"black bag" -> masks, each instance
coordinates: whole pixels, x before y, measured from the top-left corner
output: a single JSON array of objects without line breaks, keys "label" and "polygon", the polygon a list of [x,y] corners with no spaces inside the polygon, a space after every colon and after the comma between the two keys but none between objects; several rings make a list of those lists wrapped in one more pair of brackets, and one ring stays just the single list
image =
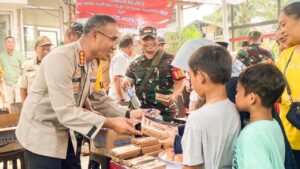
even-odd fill
[{"label": "black bag", "polygon": [[287,120],[294,126],[300,130],[300,102],[292,102],[291,106],[286,116]]},{"label": "black bag", "polygon": [[291,104],[290,108],[286,116],[287,120],[294,126],[298,129],[300,129],[300,102],[294,102],[292,97],[290,88],[288,84],[288,82],[285,75],[287,67],[290,62],[294,52],[294,50],[293,50],[285,67],[284,72],[284,78],[286,82],[286,87],[287,93],[290,98]]}]

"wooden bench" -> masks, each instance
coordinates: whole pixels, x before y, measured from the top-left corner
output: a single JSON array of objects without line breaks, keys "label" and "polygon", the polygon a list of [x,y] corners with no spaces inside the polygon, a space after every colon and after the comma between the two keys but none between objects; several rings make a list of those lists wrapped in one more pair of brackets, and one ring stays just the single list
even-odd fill
[{"label": "wooden bench", "polygon": [[[3,163],[2,166],[3,164],[3,169],[8,169],[9,163],[10,161],[12,164],[13,169],[26,169],[24,155],[24,150],[16,150],[18,151],[13,151],[5,153],[0,153],[0,166],[2,162]],[[18,161],[20,161],[20,165],[18,167]]]}]

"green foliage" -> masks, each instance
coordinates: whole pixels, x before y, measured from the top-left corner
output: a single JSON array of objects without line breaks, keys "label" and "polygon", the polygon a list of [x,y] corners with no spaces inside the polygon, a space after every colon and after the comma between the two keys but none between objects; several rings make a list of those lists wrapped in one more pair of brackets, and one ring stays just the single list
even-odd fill
[{"label": "green foliage", "polygon": [[167,47],[166,51],[171,54],[173,54],[175,55],[181,46],[187,41],[192,39],[196,39],[201,37],[201,34],[199,29],[194,25],[192,26],[186,27],[181,30],[178,29],[176,32],[168,32],[164,34],[164,38],[166,42],[167,46]]},{"label": "green foliage", "polygon": [[[233,8],[233,14],[234,18],[233,21],[235,26],[240,25],[247,24],[255,22],[260,22],[264,21],[277,20],[278,18],[278,1],[276,0],[248,0],[247,2],[239,5],[234,5]],[[236,29],[234,33],[236,37],[240,37],[247,36],[250,31],[255,30],[272,33],[270,32],[275,32],[277,28],[277,24],[272,24],[274,25],[268,26],[248,27],[249,28]],[[204,21],[207,21],[213,23],[217,25],[222,25],[222,10],[220,7],[216,12],[208,16],[204,17]],[[229,5],[227,6],[228,14],[227,18],[228,20],[230,26],[231,24],[231,6]],[[294,0],[281,0],[281,8],[290,3],[296,1]],[[241,43],[235,43],[236,47],[237,50],[240,44]],[[272,44],[273,42],[274,41],[270,42]]]}]

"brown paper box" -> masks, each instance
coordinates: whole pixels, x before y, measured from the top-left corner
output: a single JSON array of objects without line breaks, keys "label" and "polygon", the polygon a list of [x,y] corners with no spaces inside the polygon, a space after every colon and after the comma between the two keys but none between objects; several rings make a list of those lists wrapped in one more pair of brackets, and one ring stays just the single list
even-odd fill
[{"label": "brown paper box", "polygon": [[149,116],[145,115],[142,119],[142,123],[141,126],[142,130],[141,130],[144,135],[146,135],[154,137],[160,139],[166,139],[168,136],[168,132],[170,132],[176,134],[178,133],[178,125],[173,124],[159,120]]},{"label": "brown paper box", "polygon": [[112,161],[117,162],[115,163],[120,163],[121,162],[119,158],[112,155],[110,157]]},{"label": "brown paper box", "polygon": [[144,154],[146,155],[154,157],[157,157],[158,155],[162,150],[156,150],[158,151],[151,152]]},{"label": "brown paper box", "polygon": [[126,159],[133,158],[139,156],[141,152],[141,148],[134,145],[125,145],[127,146],[118,147],[111,150],[111,155],[118,157],[120,159]]},{"label": "brown paper box", "polygon": [[91,152],[98,155],[103,155],[109,157],[110,157],[110,150],[117,147],[124,146],[130,144],[132,136],[123,135],[119,135],[115,132],[113,130],[107,129],[101,129],[100,131],[91,143]]},{"label": "brown paper box", "polygon": [[155,160],[155,158],[151,156],[141,156],[139,157],[127,160],[125,160],[124,159],[123,164],[130,167],[143,164],[150,162]]},{"label": "brown paper box", "polygon": [[156,160],[154,161],[140,165],[134,166],[133,169],[165,169],[166,167],[166,163],[158,161],[159,160]]},{"label": "brown paper box", "polygon": [[139,138],[134,138],[132,139],[132,143],[141,147],[145,147],[154,145],[159,144],[159,140],[157,138],[153,137],[141,137]]},{"label": "brown paper box", "polygon": [[144,154],[154,152],[160,150],[161,150],[161,144],[159,144],[155,145],[146,147],[142,147],[142,154]]},{"label": "brown paper box", "polygon": [[161,93],[156,93],[155,96],[156,101],[161,103],[166,106],[170,106],[172,103],[172,102],[171,98],[172,94],[168,95],[160,94]]}]

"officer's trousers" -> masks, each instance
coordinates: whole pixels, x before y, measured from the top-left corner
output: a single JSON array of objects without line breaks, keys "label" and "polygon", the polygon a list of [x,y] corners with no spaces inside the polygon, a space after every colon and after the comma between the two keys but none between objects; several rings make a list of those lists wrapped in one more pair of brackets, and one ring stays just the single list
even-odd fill
[{"label": "officer's trousers", "polygon": [[67,158],[66,159],[62,159],[45,156],[36,154],[27,150],[25,150],[25,158],[26,168],[29,169],[81,169],[80,160],[78,160],[78,158],[75,154],[73,148],[71,140],[69,138],[67,154]]}]

